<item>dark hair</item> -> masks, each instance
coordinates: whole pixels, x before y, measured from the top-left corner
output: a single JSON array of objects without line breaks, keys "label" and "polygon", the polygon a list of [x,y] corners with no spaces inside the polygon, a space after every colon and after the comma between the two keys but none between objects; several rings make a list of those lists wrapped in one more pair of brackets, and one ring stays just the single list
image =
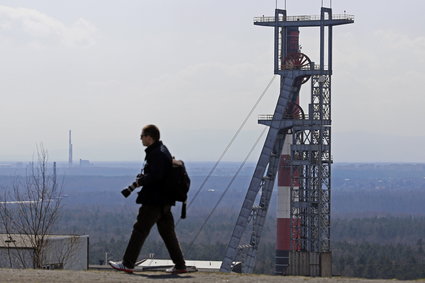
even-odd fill
[{"label": "dark hair", "polygon": [[146,125],[142,130],[142,135],[146,135],[152,137],[153,140],[156,141],[160,140],[160,132],[158,128],[154,125],[150,124],[151,125]]}]

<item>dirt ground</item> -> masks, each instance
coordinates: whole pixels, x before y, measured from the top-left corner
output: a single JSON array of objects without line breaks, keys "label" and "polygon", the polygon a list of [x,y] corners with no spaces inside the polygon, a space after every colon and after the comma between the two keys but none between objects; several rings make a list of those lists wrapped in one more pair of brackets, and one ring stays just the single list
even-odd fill
[{"label": "dirt ground", "polygon": [[[278,276],[258,275],[246,275],[222,273],[215,273],[197,272],[178,275],[172,275],[162,272],[136,272],[133,274],[128,274],[111,270],[99,270],[77,271],[58,270],[6,269],[0,269],[0,282],[14,282],[18,283],[37,282],[43,283],[48,282],[59,282],[63,283],[70,282],[74,283],[87,282],[175,282],[183,283],[190,282],[244,282],[268,282],[305,283],[335,282],[350,283],[359,283],[368,282],[372,283],[397,282],[397,280],[372,280],[336,277],[330,278],[285,277]],[[419,281],[399,281],[404,283],[411,282],[425,282],[424,279]]]}]

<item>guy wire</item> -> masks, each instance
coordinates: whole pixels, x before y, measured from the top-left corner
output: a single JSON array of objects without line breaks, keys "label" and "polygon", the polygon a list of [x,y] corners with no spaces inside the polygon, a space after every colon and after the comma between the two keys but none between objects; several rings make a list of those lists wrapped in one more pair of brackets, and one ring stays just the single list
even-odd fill
[{"label": "guy wire", "polygon": [[265,127],[260,134],[248,153],[244,160],[239,167],[237,171],[232,178],[224,191],[221,195],[219,199],[216,203],[214,207],[203,223],[195,236],[189,245],[187,254],[189,255],[191,251],[193,244],[197,239],[199,235],[210,218],[215,211],[218,206],[233,183],[246,163],[249,157],[252,153],[258,144],[264,134],[268,128],[266,127]]},{"label": "guy wire", "polygon": [[[276,76],[273,76],[269,83],[268,84],[259,97],[254,105],[251,109],[234,135],[222,153],[219,158],[211,169],[206,177],[203,181],[201,185],[195,193],[191,200],[188,204],[187,207],[187,211],[189,208],[196,199],[203,188],[223,158],[245,125],[255,109],[266,93],[272,84]],[[179,224],[181,219],[179,218],[179,219],[176,223],[176,227]]]}]

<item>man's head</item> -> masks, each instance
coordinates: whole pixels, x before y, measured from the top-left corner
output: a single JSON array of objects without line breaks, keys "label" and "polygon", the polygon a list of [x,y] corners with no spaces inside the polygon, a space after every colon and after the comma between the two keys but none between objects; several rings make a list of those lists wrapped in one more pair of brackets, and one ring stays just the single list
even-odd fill
[{"label": "man's head", "polygon": [[155,142],[160,140],[160,132],[158,128],[154,125],[151,124],[146,126],[142,129],[141,138],[142,142],[144,146],[148,146],[154,143]]}]

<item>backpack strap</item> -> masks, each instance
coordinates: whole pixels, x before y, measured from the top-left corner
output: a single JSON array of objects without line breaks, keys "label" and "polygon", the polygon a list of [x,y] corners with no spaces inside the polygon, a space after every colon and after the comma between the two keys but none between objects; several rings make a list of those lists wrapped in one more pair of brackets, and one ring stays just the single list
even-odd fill
[{"label": "backpack strap", "polygon": [[186,201],[182,203],[181,216],[180,218],[183,219],[187,218],[186,217]]}]

